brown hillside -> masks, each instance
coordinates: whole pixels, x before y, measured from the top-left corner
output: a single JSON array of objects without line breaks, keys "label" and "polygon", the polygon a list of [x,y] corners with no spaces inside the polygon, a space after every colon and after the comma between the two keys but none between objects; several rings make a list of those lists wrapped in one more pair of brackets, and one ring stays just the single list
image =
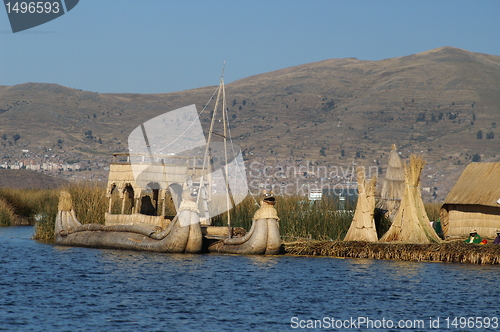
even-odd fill
[{"label": "brown hillside", "polygon": [[18,170],[12,169],[0,169],[0,187],[6,188],[23,189],[46,189],[57,188],[63,186],[68,183],[65,180],[30,170],[22,169]]},{"label": "brown hillside", "polygon": [[[437,194],[443,198],[466,164],[470,163],[474,154],[479,154],[482,161],[497,161],[498,132],[496,127],[500,122],[500,57],[449,47],[443,47],[413,55],[376,61],[365,61],[354,59],[333,59],[307,64],[249,77],[228,84],[226,88],[232,121],[232,134],[245,152],[248,160],[264,160],[268,163],[309,161],[330,167],[357,164],[385,166],[391,144],[396,143],[404,158],[410,153],[422,153],[428,162],[423,174],[423,187],[438,188]],[[23,156],[22,150],[30,150],[28,157],[35,155],[91,161],[97,154],[108,158],[113,151],[125,151],[127,137],[131,130],[143,122],[169,110],[195,103],[200,111],[216,87],[207,87],[174,93],[149,95],[137,94],[103,94],[76,90],[53,84],[27,83],[10,87],[0,85],[0,135],[6,134],[7,140],[0,139],[1,160],[14,160]],[[15,143],[11,136],[17,133],[21,136]],[[202,117],[206,124],[209,115],[207,111]],[[480,130],[483,139],[477,139]]]}]

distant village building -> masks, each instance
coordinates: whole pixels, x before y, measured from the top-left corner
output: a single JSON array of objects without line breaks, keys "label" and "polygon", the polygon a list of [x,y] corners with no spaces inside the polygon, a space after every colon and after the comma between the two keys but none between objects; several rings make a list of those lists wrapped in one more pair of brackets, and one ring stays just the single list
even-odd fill
[{"label": "distant village building", "polygon": [[322,198],[322,189],[309,189],[308,199],[311,201],[315,201],[323,199]]},{"label": "distant village building", "polygon": [[26,165],[26,169],[35,170],[35,171],[40,170],[40,164],[28,164],[30,165]]}]

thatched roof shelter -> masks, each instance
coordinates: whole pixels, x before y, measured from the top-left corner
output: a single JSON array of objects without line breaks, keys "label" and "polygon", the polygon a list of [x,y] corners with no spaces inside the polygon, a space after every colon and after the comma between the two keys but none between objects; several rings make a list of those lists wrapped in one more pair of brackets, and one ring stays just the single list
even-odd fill
[{"label": "thatched roof shelter", "polygon": [[426,213],[420,193],[420,176],[425,163],[424,159],[411,154],[409,163],[404,168],[405,173],[404,182],[404,191],[400,206],[395,218],[390,228],[379,241],[388,242],[394,241],[412,243],[437,243],[441,241],[437,234],[431,226],[429,219]]},{"label": "thatched roof shelter", "polygon": [[344,239],[346,241],[356,241],[377,242],[378,238],[376,230],[374,218],[375,198],[376,177],[375,176],[368,182],[366,181],[365,168],[357,166],[358,186],[358,197],[356,209],[351,225]]},{"label": "thatched roof shelter", "polygon": [[444,204],[441,210],[441,215],[443,231],[445,236],[468,236],[472,228],[476,230],[481,237],[496,238],[496,232],[500,227],[500,163],[471,163],[466,168],[455,185],[446,197]]},{"label": "thatched roof shelter", "polygon": [[380,195],[380,199],[378,203],[378,207],[387,211],[390,220],[394,220],[400,204],[404,189],[404,172],[403,163],[396,149],[396,145],[392,144],[390,155],[389,154],[388,166]]}]

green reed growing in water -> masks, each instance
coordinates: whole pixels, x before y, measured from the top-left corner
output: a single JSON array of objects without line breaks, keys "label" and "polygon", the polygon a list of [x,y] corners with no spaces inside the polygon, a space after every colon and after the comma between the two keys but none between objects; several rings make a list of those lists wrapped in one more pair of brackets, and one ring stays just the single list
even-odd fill
[{"label": "green reed growing in water", "polygon": [[47,191],[49,192],[41,203],[39,214],[40,218],[35,227],[35,233],[34,238],[40,240],[54,240],[55,221],[56,217],[60,191],[65,190],[69,192],[72,198],[74,209],[79,221],[83,224],[92,223],[104,224],[104,217],[107,210],[109,201],[106,197],[106,189],[103,184],[94,182],[78,182],[57,190]]},{"label": "green reed growing in water", "polygon": [[[303,197],[297,196],[286,196],[282,197],[276,197],[276,207],[280,221],[280,229],[283,240],[293,240],[298,238],[325,239],[340,239],[344,237],[350,225],[352,219],[354,206],[347,204],[346,208],[341,209],[337,200],[329,199],[314,202],[308,201]],[[236,227],[241,227],[249,230],[251,226],[254,213],[258,210],[259,206],[256,202],[261,198],[248,196],[239,204],[230,210],[231,222],[231,226]],[[213,218],[213,225],[219,226],[223,226],[227,225],[227,212]]]},{"label": "green reed growing in water", "polygon": [[13,208],[4,198],[0,198],[0,226],[10,226],[15,224],[17,218],[14,212]]}]

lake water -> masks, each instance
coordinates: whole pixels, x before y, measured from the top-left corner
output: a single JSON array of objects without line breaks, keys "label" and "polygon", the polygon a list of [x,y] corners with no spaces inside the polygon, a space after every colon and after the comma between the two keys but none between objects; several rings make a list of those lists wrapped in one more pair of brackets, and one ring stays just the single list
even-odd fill
[{"label": "lake water", "polygon": [[32,240],[33,227],[0,228],[0,330],[11,331],[295,331],[299,330],[352,331],[378,330],[383,331],[399,331],[405,327],[416,327],[413,331],[443,330],[478,331],[500,329],[500,310],[497,301],[500,267],[471,265],[325,258],[237,256],[231,255],[187,255],[61,247]]}]

